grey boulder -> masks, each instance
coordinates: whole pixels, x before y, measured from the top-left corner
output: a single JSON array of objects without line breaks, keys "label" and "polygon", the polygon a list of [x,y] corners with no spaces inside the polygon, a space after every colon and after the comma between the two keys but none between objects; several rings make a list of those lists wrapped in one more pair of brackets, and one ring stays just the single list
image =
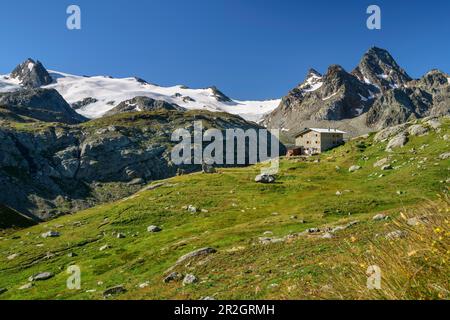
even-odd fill
[{"label": "grey boulder", "polygon": [[262,174],[255,177],[255,182],[259,183],[268,184],[274,183],[276,180],[275,176],[267,174]]}]

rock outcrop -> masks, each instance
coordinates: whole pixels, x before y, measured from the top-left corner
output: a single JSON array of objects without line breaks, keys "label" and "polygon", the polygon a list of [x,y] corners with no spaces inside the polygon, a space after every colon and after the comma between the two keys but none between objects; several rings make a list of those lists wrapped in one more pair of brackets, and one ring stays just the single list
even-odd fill
[{"label": "rock outcrop", "polygon": [[46,122],[58,122],[68,124],[77,124],[88,120],[74,111],[71,107],[57,91],[53,89],[32,88],[30,89],[24,89],[12,92],[4,93],[0,93],[0,108],[8,111],[12,113],[16,116],[24,117]]},{"label": "rock outcrop", "polygon": [[122,102],[117,106],[111,110],[106,113],[105,116],[109,116],[121,113],[130,112],[150,111],[161,110],[170,110],[185,111],[185,109],[175,104],[172,104],[162,100],[155,100],[151,98],[147,97],[135,97],[135,98]]}]

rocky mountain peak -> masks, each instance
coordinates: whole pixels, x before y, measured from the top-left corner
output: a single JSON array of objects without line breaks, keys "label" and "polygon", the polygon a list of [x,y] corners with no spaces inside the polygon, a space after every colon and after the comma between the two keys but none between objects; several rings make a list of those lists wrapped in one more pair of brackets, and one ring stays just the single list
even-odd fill
[{"label": "rocky mountain peak", "polygon": [[335,78],[347,78],[349,75],[342,66],[335,64],[333,65],[332,65],[328,68],[326,74],[325,72],[324,78],[329,80]]},{"label": "rocky mountain peak", "polygon": [[51,84],[54,81],[50,75],[40,61],[34,61],[33,59],[29,58],[14,69],[11,74],[12,78],[18,79],[25,88],[37,88],[42,86]]},{"label": "rocky mountain peak", "polygon": [[444,86],[448,86],[450,83],[450,76],[447,74],[437,69],[433,69],[423,76],[418,82],[420,86],[420,84],[430,88],[435,88]]},{"label": "rocky mountain peak", "polygon": [[316,70],[312,68],[310,68],[307,75],[307,78],[314,77],[322,77],[322,74],[320,73]]},{"label": "rocky mountain peak", "polygon": [[214,97],[217,101],[222,102],[232,102],[232,100],[221,91],[215,86],[209,87],[210,91],[211,90]]},{"label": "rocky mountain peak", "polygon": [[377,86],[382,92],[394,88],[398,88],[403,86],[412,79],[397,63],[390,53],[387,50],[375,47],[372,47],[365,53],[357,67],[352,72],[360,81]]},{"label": "rocky mountain peak", "polygon": [[[330,66],[327,71],[323,78],[324,85],[322,89],[328,93],[332,93],[338,90],[342,87],[349,89],[353,91],[363,91],[366,93],[370,86],[366,84],[362,83],[353,75],[349,73],[341,66],[336,64]],[[373,91],[377,90],[374,87]]]},{"label": "rocky mountain peak", "polygon": [[303,94],[308,92],[312,92],[317,90],[323,85],[322,76],[319,72],[314,69],[310,68],[303,83],[300,84],[297,89]]}]

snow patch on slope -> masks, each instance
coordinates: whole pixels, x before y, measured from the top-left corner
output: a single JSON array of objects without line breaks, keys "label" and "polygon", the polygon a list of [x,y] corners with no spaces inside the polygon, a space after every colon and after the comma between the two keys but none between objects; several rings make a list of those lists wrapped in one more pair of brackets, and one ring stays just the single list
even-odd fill
[{"label": "snow patch on slope", "polygon": [[310,74],[303,84],[298,88],[304,92],[313,92],[321,88],[323,84],[323,79],[322,77],[317,75],[318,74]]},{"label": "snow patch on slope", "polygon": [[21,88],[20,84],[20,80],[12,78],[8,75],[0,75],[0,93],[5,92],[9,92],[18,90]]}]

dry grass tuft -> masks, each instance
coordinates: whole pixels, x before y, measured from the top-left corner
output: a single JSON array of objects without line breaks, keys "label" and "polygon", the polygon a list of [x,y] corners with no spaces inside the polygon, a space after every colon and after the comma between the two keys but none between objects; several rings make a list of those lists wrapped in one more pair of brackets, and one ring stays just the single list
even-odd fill
[{"label": "dry grass tuft", "polygon": [[[370,240],[369,246],[359,250],[354,247],[345,249],[352,252],[348,259],[347,266],[346,271],[337,275],[333,281],[332,292],[328,292],[326,298],[332,296],[342,299],[348,298],[350,296],[359,299],[415,300],[450,299],[450,286],[449,282],[450,269],[448,263],[450,252],[450,213],[450,199],[446,196],[436,203],[429,203],[414,211],[401,213],[399,218],[390,223],[391,232],[395,232],[396,237],[386,237],[387,234],[378,234],[374,239]],[[367,272],[373,274],[374,266],[381,271],[381,281],[379,289],[369,289],[361,284],[366,282],[369,276]]]}]

